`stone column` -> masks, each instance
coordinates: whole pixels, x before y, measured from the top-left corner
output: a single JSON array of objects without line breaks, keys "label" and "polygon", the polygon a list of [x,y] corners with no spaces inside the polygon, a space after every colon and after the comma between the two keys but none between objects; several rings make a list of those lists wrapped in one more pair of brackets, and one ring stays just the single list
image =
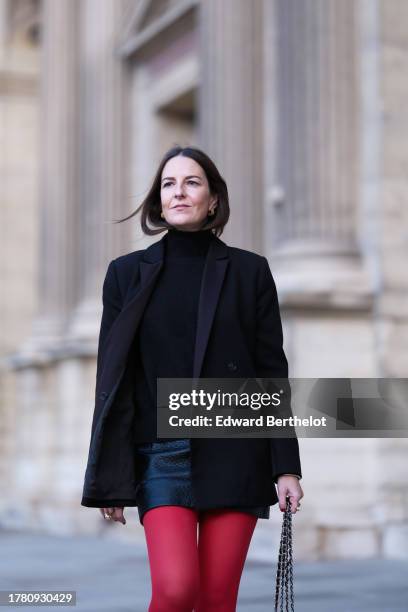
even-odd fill
[{"label": "stone column", "polygon": [[75,300],[73,275],[74,269],[73,253],[74,249],[73,239],[75,214],[77,206],[78,156],[77,122],[78,100],[78,0],[43,0],[42,62],[42,87],[40,139],[42,159],[40,197],[40,262],[39,285],[39,316],[34,323],[33,342],[47,345],[53,343],[62,336],[67,318]]},{"label": "stone column", "polygon": [[372,290],[371,283],[364,269],[359,240],[361,171],[361,101],[360,32],[358,18],[358,4],[351,0],[338,1],[334,0],[276,0],[268,6],[267,17],[274,22],[269,35],[269,53],[273,55],[273,87],[266,85],[267,103],[275,117],[266,136],[272,142],[274,162],[268,175],[269,183],[266,189],[268,226],[267,231],[268,251],[282,276],[279,280],[282,300],[319,305],[327,304],[364,309],[370,307]]},{"label": "stone column", "polygon": [[277,102],[278,106],[277,157],[277,180],[284,191],[273,244],[287,247],[300,244],[317,248],[324,246],[332,250],[349,250],[355,248],[355,239],[357,203],[357,172],[359,157],[358,107],[358,61],[356,39],[355,0],[306,0],[299,3],[292,0],[276,0],[277,49]]},{"label": "stone column", "polygon": [[262,1],[249,2],[245,0],[207,0],[200,5],[199,23],[201,42],[202,74],[199,102],[199,139],[202,147],[215,161],[228,186],[231,210],[231,216],[224,235],[227,242],[236,246],[261,252],[262,206],[262,167],[263,163],[262,134],[262,25],[263,5]]},{"label": "stone column", "polygon": [[81,47],[81,90],[80,159],[81,176],[80,213],[76,230],[77,271],[76,276],[78,306],[71,322],[70,335],[84,339],[96,337],[100,320],[102,280],[109,260],[118,254],[121,244],[125,253],[127,246],[126,241],[132,221],[115,225],[111,222],[124,216],[123,209],[129,209],[128,199],[129,195],[126,178],[126,145],[125,132],[128,119],[125,106],[126,66],[116,52],[116,46],[126,3],[115,0],[83,0],[80,7],[82,28]]},{"label": "stone column", "polygon": [[5,59],[6,46],[7,28],[7,19],[8,15],[7,6],[7,0],[0,0],[0,66],[2,66]]}]

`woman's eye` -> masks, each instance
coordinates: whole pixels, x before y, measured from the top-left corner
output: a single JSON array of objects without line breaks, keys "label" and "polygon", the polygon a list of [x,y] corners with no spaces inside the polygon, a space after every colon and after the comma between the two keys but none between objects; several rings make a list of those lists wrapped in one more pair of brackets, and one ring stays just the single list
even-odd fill
[{"label": "woman's eye", "polygon": [[[198,181],[190,180],[187,182],[195,185],[199,185]],[[170,184],[172,183],[168,182],[162,185],[163,188],[169,186],[167,185],[172,185]]]}]

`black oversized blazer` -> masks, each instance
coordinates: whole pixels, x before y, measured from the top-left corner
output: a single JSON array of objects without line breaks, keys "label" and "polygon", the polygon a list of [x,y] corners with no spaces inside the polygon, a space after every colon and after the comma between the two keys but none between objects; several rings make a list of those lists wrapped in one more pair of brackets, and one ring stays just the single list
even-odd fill
[{"label": "black oversized blazer", "polygon": [[[136,506],[136,495],[140,478],[134,440],[134,419],[137,408],[134,401],[135,370],[134,340],[142,315],[162,268],[165,250],[164,237],[147,248],[118,257],[109,263],[103,287],[103,309],[98,348],[95,401],[90,444],[81,504],[90,507]],[[288,365],[283,349],[283,336],[276,288],[267,259],[250,251],[228,246],[218,237],[212,236],[205,262],[199,299],[198,318],[193,370],[193,378],[269,377],[284,378],[288,377]],[[199,509],[232,506],[251,506],[272,505],[278,501],[275,480],[280,473],[302,474],[297,437],[283,438],[191,438],[191,461],[193,494]]]}]

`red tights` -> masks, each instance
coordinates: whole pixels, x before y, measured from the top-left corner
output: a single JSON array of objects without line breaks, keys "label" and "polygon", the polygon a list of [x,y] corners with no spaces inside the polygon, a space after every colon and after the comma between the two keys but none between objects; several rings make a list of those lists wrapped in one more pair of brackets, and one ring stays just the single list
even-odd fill
[{"label": "red tights", "polygon": [[[143,518],[151,574],[152,596],[148,612],[235,612],[240,581],[251,539],[258,517],[243,512],[228,510],[212,510],[199,513],[192,509],[175,506],[162,506],[147,511]],[[197,541],[197,523],[200,527]]]}]

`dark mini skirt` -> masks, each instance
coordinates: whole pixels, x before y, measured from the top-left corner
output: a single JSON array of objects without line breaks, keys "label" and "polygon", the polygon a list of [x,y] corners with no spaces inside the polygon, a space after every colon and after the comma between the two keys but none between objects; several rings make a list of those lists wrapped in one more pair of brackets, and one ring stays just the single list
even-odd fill
[{"label": "dark mini skirt", "polygon": [[[195,508],[191,484],[190,439],[176,439],[167,441],[161,441],[137,445],[137,460],[141,469],[141,479],[137,494],[138,510],[140,522],[143,526],[143,516],[146,511],[155,507],[167,505],[172,505]],[[251,514],[260,518],[269,519],[270,513],[270,506],[262,506],[260,507],[227,507],[231,510],[237,510]]]}]

